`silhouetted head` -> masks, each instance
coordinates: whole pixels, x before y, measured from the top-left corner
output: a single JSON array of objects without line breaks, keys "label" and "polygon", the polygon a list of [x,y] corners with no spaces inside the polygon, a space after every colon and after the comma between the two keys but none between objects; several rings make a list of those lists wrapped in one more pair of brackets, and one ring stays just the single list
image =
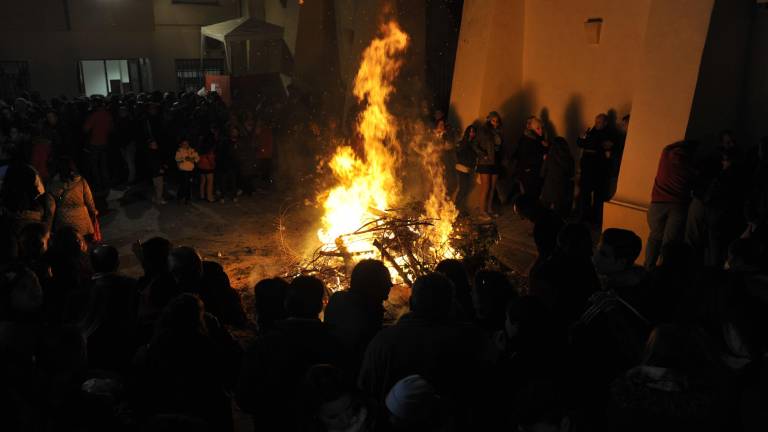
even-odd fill
[{"label": "silhouetted head", "polygon": [[59,158],[57,167],[59,176],[62,180],[67,181],[72,180],[79,175],[79,171],[75,162],[71,157],[63,156]]},{"label": "silhouetted head", "polygon": [[543,128],[543,124],[541,120],[535,116],[531,116],[526,119],[525,129],[534,133],[536,136],[540,137],[544,135]]},{"label": "silhouetted head", "polygon": [[172,246],[170,241],[161,237],[154,237],[141,244],[142,256],[142,266],[146,276],[153,276],[168,270],[168,259]]},{"label": "silhouetted head", "polygon": [[114,246],[104,244],[98,246],[91,251],[91,261],[93,269],[96,273],[108,273],[117,271],[120,263],[119,258],[119,254],[117,250]]},{"label": "silhouetted head", "polygon": [[298,276],[291,282],[286,291],[285,308],[289,316],[295,318],[307,318],[314,319],[318,317],[323,307],[323,301],[325,294],[325,286],[321,280],[313,276]]},{"label": "silhouetted head", "polygon": [[454,287],[450,280],[445,276],[439,273],[431,273],[417,278],[412,287],[412,291],[410,299],[410,307],[412,314],[420,318],[439,320],[449,318],[452,314],[452,309],[454,293]]},{"label": "silhouetted head", "polygon": [[196,249],[186,246],[179,246],[172,250],[168,258],[168,268],[174,278],[184,291],[197,289],[196,285],[200,280],[202,276],[202,260]]},{"label": "silhouetted head", "polygon": [[365,421],[369,414],[355,387],[345,375],[344,371],[334,366],[323,364],[310,367],[304,382],[303,396],[308,426],[315,426],[311,423],[319,423],[317,430],[339,431],[346,430],[351,430],[358,424]]},{"label": "silhouetted head", "polygon": [[603,113],[599,113],[595,118],[594,125],[594,129],[598,130],[602,130],[606,128],[608,125],[608,116]]},{"label": "silhouetted head", "polygon": [[730,149],[736,146],[736,143],[733,132],[730,130],[724,130],[719,133],[719,142],[720,146],[724,149]]},{"label": "silhouetted head", "polygon": [[165,332],[170,332],[174,334],[207,334],[204,316],[205,313],[204,304],[197,295],[187,293],[183,293],[172,299],[165,307],[162,312],[158,322],[158,330],[160,333]]},{"label": "silhouetted head", "polygon": [[473,301],[477,317],[487,329],[500,330],[503,326],[505,319],[507,305],[510,300],[517,295],[515,288],[506,276],[502,272],[487,270],[481,270],[476,273],[474,281],[473,294]]},{"label": "silhouetted head", "polygon": [[401,379],[394,385],[385,398],[385,405],[389,414],[389,420],[394,430],[405,431],[412,431],[439,430],[434,427],[445,417],[444,413],[440,413],[440,399],[435,389],[426,379],[419,375],[411,375]]},{"label": "silhouetted head", "polygon": [[382,261],[370,259],[365,259],[356,264],[352,272],[350,279],[350,291],[362,293],[371,303],[380,303],[384,301],[388,298],[392,285],[391,277],[389,271],[384,265]]},{"label": "silhouetted head", "polygon": [[492,127],[496,129],[501,128],[502,124],[502,120],[501,117],[498,112],[494,111],[492,111],[487,115],[486,120]]},{"label": "silhouetted head", "polygon": [[468,275],[464,265],[461,261],[454,259],[447,259],[442,261],[436,266],[435,271],[444,275],[453,283],[455,299],[465,316],[469,317],[474,316],[474,308],[472,303],[471,288]]},{"label": "silhouetted head", "polygon": [[254,307],[257,323],[260,329],[263,330],[269,327],[275,322],[287,318],[288,314],[285,308],[285,302],[287,291],[289,284],[282,278],[276,277],[259,281],[254,288]]},{"label": "silhouetted head", "polygon": [[627,269],[633,266],[641,251],[642,247],[642,240],[633,232],[628,230],[615,228],[609,228],[604,231],[593,259],[596,271],[601,274],[609,274],[619,272]]},{"label": "silhouetted head", "polygon": [[462,138],[464,142],[468,142],[475,139],[477,135],[477,127],[474,125],[469,125],[465,130]]}]

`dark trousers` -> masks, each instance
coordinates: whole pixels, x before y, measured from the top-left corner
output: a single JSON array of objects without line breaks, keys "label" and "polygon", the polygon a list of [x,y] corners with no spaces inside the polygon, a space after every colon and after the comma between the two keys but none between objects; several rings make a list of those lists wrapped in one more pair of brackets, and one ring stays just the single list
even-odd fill
[{"label": "dark trousers", "polygon": [[235,197],[238,189],[238,179],[239,175],[238,170],[234,167],[230,167],[225,169],[220,170],[218,174],[217,184],[219,184],[220,190],[223,196],[228,196]]},{"label": "dark trousers", "polygon": [[598,225],[602,223],[603,204],[607,196],[608,182],[608,178],[605,166],[599,155],[590,153],[582,155],[579,188],[579,198],[577,204],[577,213],[582,220]]},{"label": "dark trousers", "polygon": [[187,171],[179,170],[179,184],[177,198],[181,201],[183,199],[188,202],[191,198],[191,187],[193,180],[193,171]]},{"label": "dark trousers", "polygon": [[523,189],[523,193],[536,199],[539,199],[542,191],[543,181],[539,170],[531,169],[525,169],[518,176],[519,181]]},{"label": "dark trousers", "polygon": [[688,203],[665,203],[655,202],[650,205],[647,214],[647,219],[649,226],[649,236],[646,245],[646,256],[645,267],[653,270],[661,254],[663,246],[671,242],[682,240],[685,232],[687,214],[688,210]]},{"label": "dark trousers", "polygon": [[88,165],[88,172],[90,178],[87,178],[92,189],[94,197],[102,197],[108,195],[110,186],[109,163],[108,155],[106,146],[89,146],[86,150]]}]

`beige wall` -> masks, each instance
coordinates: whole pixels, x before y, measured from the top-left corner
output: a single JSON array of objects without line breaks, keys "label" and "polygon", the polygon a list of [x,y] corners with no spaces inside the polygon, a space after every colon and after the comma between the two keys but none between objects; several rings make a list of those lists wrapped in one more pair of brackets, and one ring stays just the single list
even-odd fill
[{"label": "beige wall", "polygon": [[[574,146],[575,139],[592,121],[596,114],[613,109],[619,118],[630,111],[651,0],[618,1],[614,0],[527,0],[525,7],[525,35],[523,65],[523,93],[519,98],[519,107],[528,114],[548,117],[552,129],[548,132],[563,136]],[[599,45],[587,44],[583,22],[590,18],[603,18]]]},{"label": "beige wall", "polygon": [[615,199],[644,207],[648,204],[661,149],[669,144],[684,138],[687,130],[714,0],[654,0],[649,17],[645,43],[641,55],[641,63],[635,88],[632,122],[626,144],[618,188]]},{"label": "beige wall", "polygon": [[513,100],[520,93],[522,76],[524,13],[525,6],[523,0],[465,0],[464,4],[451,93],[451,114],[458,127],[462,129],[476,120],[482,118],[491,110],[497,110],[503,115],[518,111]]}]

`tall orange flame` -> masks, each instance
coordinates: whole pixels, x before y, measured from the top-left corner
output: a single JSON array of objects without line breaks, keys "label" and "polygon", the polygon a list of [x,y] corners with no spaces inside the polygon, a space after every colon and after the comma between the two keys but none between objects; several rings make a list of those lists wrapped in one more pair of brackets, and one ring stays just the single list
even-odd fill
[{"label": "tall orange flame", "polygon": [[[357,121],[357,130],[362,140],[363,156],[358,156],[350,146],[339,147],[328,164],[338,184],[319,197],[323,204],[322,228],[318,230],[318,237],[324,244],[338,246],[341,241],[348,252],[357,253],[359,257],[375,256],[376,249],[369,239],[348,235],[367,223],[379,218],[383,212],[399,203],[401,197],[398,170],[402,157],[402,150],[397,138],[397,122],[386,105],[395,89],[393,83],[402,65],[401,55],[408,47],[408,37],[394,20],[381,26],[380,33],[363,52],[361,64],[355,79],[353,93],[364,107]],[[443,181],[443,172],[439,150],[434,148],[427,142],[418,144],[428,150],[420,152],[422,163],[433,180],[432,191],[425,205],[425,216],[436,220],[434,225],[426,234],[436,246],[434,252],[441,257],[451,255],[445,247],[457,213],[455,208],[448,198]]]}]

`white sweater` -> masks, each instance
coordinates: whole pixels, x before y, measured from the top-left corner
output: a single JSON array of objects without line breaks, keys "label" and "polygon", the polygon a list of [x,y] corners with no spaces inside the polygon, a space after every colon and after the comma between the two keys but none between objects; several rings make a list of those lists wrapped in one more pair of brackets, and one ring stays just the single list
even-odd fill
[{"label": "white sweater", "polygon": [[199,156],[197,152],[192,147],[184,148],[180,147],[177,151],[175,157],[176,162],[180,171],[194,171],[195,165],[199,160]]}]

